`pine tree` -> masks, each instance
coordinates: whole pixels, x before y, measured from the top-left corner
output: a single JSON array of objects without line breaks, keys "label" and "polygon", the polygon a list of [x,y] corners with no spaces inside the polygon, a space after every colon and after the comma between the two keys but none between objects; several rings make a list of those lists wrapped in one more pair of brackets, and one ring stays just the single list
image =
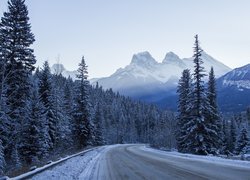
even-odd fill
[{"label": "pine tree", "polygon": [[4,50],[6,59],[7,57],[7,62],[11,64],[15,64],[21,62],[25,70],[30,73],[34,70],[34,66],[36,62],[35,57],[33,53],[33,49],[29,47],[34,43],[35,39],[33,34],[31,31],[31,26],[29,23],[28,10],[25,4],[25,0],[8,0],[8,12],[5,12],[0,25],[1,29],[1,34],[4,38]]},{"label": "pine tree", "polygon": [[247,130],[244,126],[241,130],[238,141],[237,142],[236,153],[239,154],[246,154],[247,150],[247,149],[249,146],[249,140]]},{"label": "pine tree", "polygon": [[209,135],[209,145],[208,149],[209,153],[216,153],[220,148],[222,139],[221,138],[222,133],[221,130],[222,126],[218,111],[218,109],[216,99],[217,95],[216,94],[216,84],[214,72],[213,67],[212,67],[209,74],[209,78],[207,92],[207,98],[208,100],[206,110],[206,123],[207,123],[210,130],[208,131]]},{"label": "pine tree", "polygon": [[[0,28],[0,61],[1,71],[0,76],[1,80],[0,96],[3,97],[3,90],[5,91],[6,101],[6,107],[8,107],[7,115],[10,121],[9,124],[9,141],[5,148],[7,148],[5,152],[8,152],[7,156],[11,156],[11,154],[16,154],[16,160],[19,162],[20,157],[19,156],[20,147],[22,147],[23,141],[21,136],[23,129],[23,125],[29,118],[27,114],[28,108],[27,104],[30,99],[29,93],[29,89],[31,89],[30,78],[36,62],[35,57],[33,51],[30,47],[35,41],[34,36],[31,31],[31,27],[29,23],[28,11],[24,0],[8,0],[8,11],[4,13],[1,19]],[[15,144],[19,144],[18,146]]]},{"label": "pine tree", "polygon": [[78,148],[82,148],[87,145],[90,139],[91,134],[89,104],[89,81],[87,80],[87,76],[88,72],[87,71],[87,67],[85,63],[84,57],[82,57],[82,61],[79,65],[77,77],[78,78],[77,85],[78,85],[77,90],[76,104],[75,111],[74,115],[75,121],[74,133],[77,141]]},{"label": "pine tree", "polygon": [[56,144],[57,138],[56,134],[56,130],[57,120],[55,116],[55,111],[53,101],[53,89],[51,80],[52,76],[51,74],[49,65],[47,61],[45,61],[43,68],[43,70],[41,71],[39,83],[39,91],[40,99],[43,104],[45,108],[46,116],[46,123],[48,127],[47,130],[48,130],[49,138],[49,140],[52,142],[49,142],[50,150],[52,150]]},{"label": "pine tree", "polygon": [[187,143],[188,139],[186,139],[187,131],[188,125],[189,127],[189,122],[191,113],[190,109],[191,105],[190,102],[191,104],[191,77],[190,72],[188,69],[183,71],[181,79],[180,78],[177,92],[179,93],[178,110],[178,124],[177,122],[178,128],[176,133],[177,137],[177,145],[178,151],[183,152],[187,151]]},{"label": "pine tree", "polygon": [[23,135],[25,139],[25,144],[23,149],[22,150],[23,154],[25,154],[25,159],[28,165],[29,164],[36,163],[40,159],[45,159],[48,155],[49,147],[49,143],[50,141],[46,127],[46,114],[45,109],[39,98],[37,83],[35,81],[32,90],[32,100],[30,106],[30,121],[26,124],[25,131]]},{"label": "pine tree", "polygon": [[72,128],[71,129],[71,124],[70,119],[72,115],[72,111],[73,101],[71,102],[67,102],[70,107],[69,106],[66,110],[65,103],[66,99],[65,98],[65,90],[64,92],[66,82],[67,80],[61,75],[63,74],[53,75],[53,87],[54,85],[53,92],[53,102],[55,110],[55,116],[57,120],[57,139],[57,143],[60,148],[58,148],[58,151],[66,150],[66,148],[65,148],[68,144],[72,144],[72,137],[70,136]]},{"label": "pine tree", "polygon": [[209,133],[211,130],[208,126],[205,116],[207,101],[205,93],[204,78],[206,74],[204,74],[204,67],[202,66],[203,62],[201,58],[201,53],[202,51],[200,47],[198,39],[198,35],[195,36],[194,57],[194,63],[193,84],[192,99],[191,116],[190,125],[188,129],[187,128],[188,134],[188,138],[190,142],[188,144],[189,152],[197,154],[201,154],[204,155],[209,153]]}]

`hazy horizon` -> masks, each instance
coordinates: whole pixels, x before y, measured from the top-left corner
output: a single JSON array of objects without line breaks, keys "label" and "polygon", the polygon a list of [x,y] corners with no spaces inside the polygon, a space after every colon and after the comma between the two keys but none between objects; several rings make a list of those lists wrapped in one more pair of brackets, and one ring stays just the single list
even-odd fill
[{"label": "hazy horizon", "polygon": [[[148,0],[146,1],[139,0],[135,1],[130,0],[119,2],[113,0],[101,1],[94,0],[90,2],[77,0],[73,2],[62,0],[56,0],[52,1],[48,0],[39,1],[25,0],[29,10],[30,22],[32,26],[32,30],[36,37],[36,41],[34,45],[35,53],[37,60],[37,65],[41,66],[45,60],[49,60],[51,66],[59,60],[69,70],[76,70],[83,54],[85,56],[90,78],[110,76],[117,69],[125,66],[129,64],[133,54],[144,51],[148,51],[157,61],[161,61],[167,52],[172,51],[182,58],[192,56],[192,49],[194,41],[194,35],[199,34],[202,48],[210,55],[231,68],[240,67],[250,62],[250,38],[249,34],[250,30],[250,25],[248,17],[250,17],[250,2],[246,0],[236,1],[231,0],[211,1],[201,2],[197,0],[183,1],[160,0],[156,2]],[[6,0],[0,2],[0,8],[1,18],[3,12],[7,10]]]}]

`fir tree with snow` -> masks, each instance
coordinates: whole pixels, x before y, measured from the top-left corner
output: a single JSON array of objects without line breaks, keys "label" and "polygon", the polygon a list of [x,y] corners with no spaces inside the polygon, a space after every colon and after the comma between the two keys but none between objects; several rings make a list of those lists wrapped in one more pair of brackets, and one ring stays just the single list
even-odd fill
[{"label": "fir tree with snow", "polygon": [[[53,75],[52,80],[53,78],[53,105],[55,114],[56,122],[56,130],[57,146],[59,146],[58,150],[63,149],[65,150],[65,146],[67,146],[67,144],[72,144],[71,129],[72,108],[71,107],[68,109],[64,109],[67,107],[64,107],[66,101],[64,92],[65,84],[66,79],[60,74],[56,74],[58,75]],[[70,105],[73,106],[73,100]]]},{"label": "fir tree with snow", "polygon": [[50,149],[51,151],[56,144],[57,138],[56,130],[57,131],[56,127],[57,123],[57,120],[55,116],[55,110],[53,102],[53,95],[52,76],[51,74],[49,65],[47,61],[45,61],[43,68],[40,75],[39,84],[39,91],[40,99],[43,104],[44,108],[45,106],[46,118],[46,123],[48,127],[49,128],[45,128],[48,130],[49,138],[49,143]]},{"label": "fir tree with snow", "polygon": [[89,91],[90,85],[89,87],[89,82],[87,79],[87,74],[88,74],[87,70],[87,66],[85,62],[84,58],[83,56],[81,62],[79,65],[77,77],[77,83],[76,102],[74,116],[75,120],[74,133],[78,147],[78,148],[82,148],[88,145],[89,139],[90,141],[91,131],[90,117],[89,100]]},{"label": "fir tree with snow", "polygon": [[44,159],[48,157],[49,145],[49,141],[50,141],[47,130],[46,124],[46,112],[44,107],[39,97],[38,89],[36,81],[35,83],[34,81],[32,95],[32,100],[30,106],[30,120],[27,124],[25,128],[25,131],[23,135],[25,138],[25,145],[23,149],[23,154],[25,154],[25,159],[28,164],[38,163],[39,159]]},{"label": "fir tree with snow", "polygon": [[193,85],[192,83],[193,88],[192,93],[192,99],[191,116],[189,128],[187,129],[188,133],[188,138],[190,142],[187,144],[189,151],[196,154],[200,154],[204,155],[208,154],[209,149],[208,148],[209,131],[211,130],[208,126],[206,120],[205,114],[207,102],[205,91],[204,78],[206,75],[204,72],[204,67],[202,66],[203,62],[201,58],[201,54],[202,50],[199,43],[198,39],[198,35],[195,36],[194,55],[193,54],[194,59],[193,62],[194,62]]},{"label": "fir tree with snow", "polygon": [[[1,89],[0,87],[1,98],[3,98],[3,91],[6,97],[6,107],[8,108],[7,115],[9,118],[9,140],[6,146],[7,157],[11,157],[15,158],[14,161],[21,163],[20,158],[20,149],[23,145],[22,128],[27,119],[29,119],[27,112],[28,112],[28,107],[27,103],[30,101],[29,89],[31,89],[30,78],[36,62],[35,57],[33,51],[30,47],[35,41],[33,33],[31,31],[31,27],[29,23],[28,11],[24,0],[8,0],[8,11],[4,13],[0,23],[0,45],[1,77]],[[19,146],[15,145],[19,143]]]},{"label": "fir tree with snow", "polygon": [[187,138],[187,129],[189,125],[190,118],[191,112],[191,90],[192,92],[191,85],[191,78],[190,69],[189,71],[188,69],[183,71],[182,76],[179,81],[177,93],[179,94],[178,107],[178,123],[177,121],[178,128],[176,133],[177,137],[177,145],[178,151],[182,152],[186,152],[188,147],[187,146],[188,141],[190,141]]},{"label": "fir tree with snow", "polygon": [[209,73],[209,77],[207,91],[207,101],[208,99],[206,110],[206,123],[207,123],[210,130],[208,131],[209,135],[209,153],[218,153],[216,152],[220,149],[222,140],[221,137],[222,133],[221,131],[222,125],[219,114],[217,104],[216,82],[215,78],[214,71],[213,67],[212,67]]},{"label": "fir tree with snow", "polygon": [[240,132],[240,134],[237,142],[236,151],[237,154],[241,154],[242,155],[247,153],[249,146],[249,140],[247,130],[245,127],[243,127]]}]

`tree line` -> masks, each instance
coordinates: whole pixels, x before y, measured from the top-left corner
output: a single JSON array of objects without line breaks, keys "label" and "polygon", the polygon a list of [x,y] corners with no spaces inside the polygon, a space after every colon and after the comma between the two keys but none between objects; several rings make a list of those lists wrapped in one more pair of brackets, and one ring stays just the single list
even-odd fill
[{"label": "tree line", "polygon": [[179,94],[178,107],[178,126],[176,133],[177,147],[180,152],[205,155],[210,154],[245,154],[249,150],[249,141],[247,132],[247,128],[249,125],[246,120],[239,125],[241,129],[237,133],[235,125],[235,118],[227,119],[229,118],[223,119],[221,114],[219,113],[216,98],[217,98],[215,77],[213,68],[212,66],[208,76],[208,81],[206,84],[204,79],[207,75],[204,70],[201,54],[202,50],[199,44],[198,35],[195,36],[194,53],[194,71],[192,75],[189,69],[184,70],[179,81],[177,93]]},{"label": "tree line", "polygon": [[190,70],[184,70],[178,86],[179,102],[177,117],[173,112],[162,110],[153,105],[133,100],[109,89],[104,90],[98,83],[92,86],[89,84],[87,66],[83,56],[80,62],[77,73],[77,81],[63,77],[60,72],[52,74],[49,64],[46,60],[42,68],[35,68],[36,59],[31,45],[35,42],[35,37],[31,30],[28,14],[28,10],[24,0],[8,0],[8,11],[3,14],[0,23],[0,174],[13,174],[13,172],[22,172],[34,165],[40,165],[63,156],[77,152],[89,146],[97,146],[106,144],[129,143],[150,143],[153,147],[177,148],[180,152],[200,154],[245,154],[248,150],[248,137],[250,117],[250,108],[245,114],[224,116],[219,113],[216,101],[216,89],[214,72],[212,67],[206,84],[204,79],[206,75],[202,65],[201,50],[197,36],[195,37],[194,56],[194,71],[191,75]]},{"label": "tree line", "polygon": [[138,142],[147,143],[151,143],[157,146],[166,146],[175,147],[175,143],[174,136],[172,132],[175,126],[175,117],[173,113],[159,109],[156,106],[132,100],[112,91],[112,89],[105,90],[97,84],[93,86],[89,85],[87,67],[84,57],[80,60],[76,81],[63,77],[60,73],[52,74],[49,64],[46,60],[42,68],[35,68],[36,59],[31,45],[35,42],[35,37],[31,30],[31,26],[29,22],[28,10],[24,0],[8,0],[8,11],[4,13],[0,23],[0,174],[13,174],[13,172],[20,173],[27,170],[34,165],[41,165],[51,160],[55,160],[63,155],[70,154],[77,152],[89,146],[96,146],[105,144],[124,143],[134,143]]}]

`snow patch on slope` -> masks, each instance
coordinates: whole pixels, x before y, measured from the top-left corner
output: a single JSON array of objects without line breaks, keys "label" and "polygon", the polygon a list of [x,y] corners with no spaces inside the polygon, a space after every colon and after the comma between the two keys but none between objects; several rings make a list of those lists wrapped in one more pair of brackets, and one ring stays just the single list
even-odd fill
[{"label": "snow patch on slope", "polygon": [[227,80],[223,80],[223,86],[236,86],[238,89],[243,88],[250,89],[250,80],[241,80],[237,81]]}]

